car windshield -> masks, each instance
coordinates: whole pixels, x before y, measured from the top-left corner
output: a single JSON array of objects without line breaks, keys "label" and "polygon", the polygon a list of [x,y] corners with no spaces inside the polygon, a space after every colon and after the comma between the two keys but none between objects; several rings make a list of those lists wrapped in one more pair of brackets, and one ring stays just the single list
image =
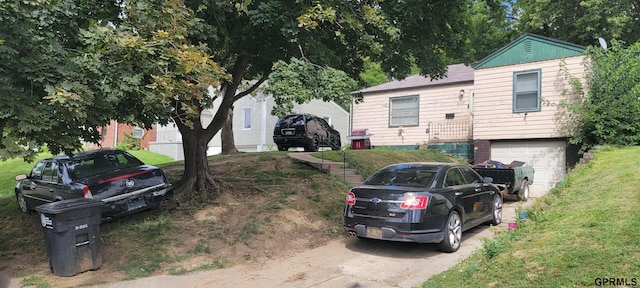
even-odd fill
[{"label": "car windshield", "polygon": [[115,170],[143,165],[141,161],[129,154],[99,154],[92,157],[84,159],[69,162],[69,170],[76,179],[88,177]]},{"label": "car windshield", "polygon": [[436,172],[432,167],[423,167],[407,165],[400,165],[382,169],[368,179],[363,183],[366,185],[399,186],[416,187],[426,187],[432,180]]}]

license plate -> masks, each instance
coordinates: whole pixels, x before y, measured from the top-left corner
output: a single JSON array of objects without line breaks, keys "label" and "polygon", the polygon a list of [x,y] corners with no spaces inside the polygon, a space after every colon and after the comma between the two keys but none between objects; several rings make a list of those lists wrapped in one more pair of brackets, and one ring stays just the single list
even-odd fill
[{"label": "license plate", "polygon": [[284,135],[294,135],[295,133],[295,131],[293,130],[283,130],[282,133]]},{"label": "license plate", "polygon": [[127,204],[128,210],[133,210],[141,208],[145,206],[145,202],[144,199],[140,198],[131,201]]},{"label": "license plate", "polygon": [[382,238],[382,232],[381,228],[375,227],[367,227],[367,236],[373,237],[377,237]]}]

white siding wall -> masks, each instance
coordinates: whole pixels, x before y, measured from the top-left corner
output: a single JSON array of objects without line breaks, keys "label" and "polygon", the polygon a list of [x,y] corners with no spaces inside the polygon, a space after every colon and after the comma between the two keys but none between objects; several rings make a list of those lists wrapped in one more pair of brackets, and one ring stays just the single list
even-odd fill
[{"label": "white siding wall", "polygon": [[[365,94],[362,103],[353,105],[353,129],[369,129],[372,135],[370,139],[373,146],[400,145],[412,145],[428,143],[434,136],[426,133],[429,122],[440,122],[445,121],[445,113],[455,113],[455,120],[470,120],[470,97],[473,85],[469,83],[454,85],[431,86],[413,89]],[[389,98],[412,95],[419,95],[419,126],[403,127],[404,139],[399,134],[399,127],[389,127]],[[460,90],[465,90],[464,96],[460,98]]]},{"label": "white siding wall", "polygon": [[[565,136],[559,128],[558,104],[564,99],[563,90],[570,88],[562,72],[559,60],[545,61],[477,70],[475,71],[474,104],[474,139],[490,140],[495,139],[516,139],[549,138]],[[519,71],[534,70],[541,69],[541,112],[513,113],[513,73]],[[567,69],[572,76],[584,78],[584,68],[582,64],[582,57],[573,57],[565,60]]]}]

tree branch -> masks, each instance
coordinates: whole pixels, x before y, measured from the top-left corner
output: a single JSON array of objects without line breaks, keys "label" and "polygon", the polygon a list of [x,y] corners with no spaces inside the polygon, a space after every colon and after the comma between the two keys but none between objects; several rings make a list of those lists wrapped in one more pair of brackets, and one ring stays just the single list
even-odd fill
[{"label": "tree branch", "polygon": [[233,100],[234,102],[247,95],[251,93],[257,89],[260,85],[266,81],[268,76],[264,76],[260,79],[249,88],[242,92],[237,94],[234,98]]}]

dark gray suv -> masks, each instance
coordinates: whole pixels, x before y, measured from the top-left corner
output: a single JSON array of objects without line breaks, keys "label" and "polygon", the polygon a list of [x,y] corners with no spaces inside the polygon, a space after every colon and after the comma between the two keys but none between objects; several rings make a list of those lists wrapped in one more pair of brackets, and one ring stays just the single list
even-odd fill
[{"label": "dark gray suv", "polygon": [[305,151],[313,152],[318,151],[318,147],[331,147],[332,151],[341,149],[340,133],[330,125],[322,118],[309,114],[290,114],[279,119],[276,123],[274,131],[273,139],[279,151],[286,151],[291,147],[303,147]]}]

